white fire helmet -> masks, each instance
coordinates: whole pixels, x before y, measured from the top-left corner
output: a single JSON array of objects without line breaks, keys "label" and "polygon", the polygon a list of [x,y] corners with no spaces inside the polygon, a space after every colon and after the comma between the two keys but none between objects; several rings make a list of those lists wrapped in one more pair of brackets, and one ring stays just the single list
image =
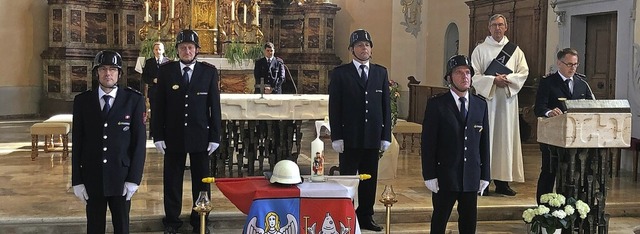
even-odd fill
[{"label": "white fire helmet", "polygon": [[272,174],[270,181],[271,183],[288,184],[297,184],[302,183],[300,172],[298,165],[294,162],[290,160],[281,160],[274,166]]}]

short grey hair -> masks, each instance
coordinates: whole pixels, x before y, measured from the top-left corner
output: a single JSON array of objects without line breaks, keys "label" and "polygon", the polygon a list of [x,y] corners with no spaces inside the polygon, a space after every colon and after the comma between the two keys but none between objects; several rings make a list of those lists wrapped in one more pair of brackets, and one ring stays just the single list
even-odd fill
[{"label": "short grey hair", "polygon": [[505,26],[508,26],[508,21],[506,17],[504,15],[500,14],[496,14],[492,15],[489,19],[489,22],[488,23],[490,27],[492,21],[497,20],[499,18],[503,18],[505,22]]}]

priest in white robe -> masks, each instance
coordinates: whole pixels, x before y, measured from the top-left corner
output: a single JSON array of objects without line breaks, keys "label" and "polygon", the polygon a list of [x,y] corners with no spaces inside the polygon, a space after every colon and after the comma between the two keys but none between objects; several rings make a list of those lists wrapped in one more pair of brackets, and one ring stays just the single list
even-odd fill
[{"label": "priest in white robe", "polygon": [[512,55],[504,65],[513,72],[509,74],[493,74],[485,75],[485,71],[509,41],[505,34],[508,28],[507,21],[503,15],[497,14],[491,17],[488,28],[491,33],[484,41],[475,48],[472,54],[472,65],[475,71],[472,81],[477,94],[485,97],[488,105],[490,133],[491,178],[496,186],[496,193],[513,196],[517,193],[509,187],[509,182],[524,182],[523,162],[520,138],[518,101],[518,94],[527,79],[529,69],[524,54],[517,45]]}]

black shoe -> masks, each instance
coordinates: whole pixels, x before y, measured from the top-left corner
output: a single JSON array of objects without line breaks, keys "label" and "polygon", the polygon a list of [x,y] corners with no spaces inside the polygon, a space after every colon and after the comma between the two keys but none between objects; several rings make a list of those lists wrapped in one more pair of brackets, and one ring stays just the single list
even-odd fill
[{"label": "black shoe", "polygon": [[377,224],[373,219],[374,218],[371,217],[367,218],[359,219],[359,225],[361,229],[364,229],[374,231],[382,231],[382,227]]},{"label": "black shoe", "polygon": [[176,228],[172,227],[166,227],[164,231],[164,234],[176,234],[178,233]]},{"label": "black shoe", "polygon": [[517,192],[513,190],[507,185],[505,186],[496,187],[495,192],[496,193],[508,196],[514,196],[518,193]]}]

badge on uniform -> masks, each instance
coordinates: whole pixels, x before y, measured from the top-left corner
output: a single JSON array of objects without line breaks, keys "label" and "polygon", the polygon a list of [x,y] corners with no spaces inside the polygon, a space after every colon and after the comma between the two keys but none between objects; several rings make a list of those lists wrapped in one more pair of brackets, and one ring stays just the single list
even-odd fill
[{"label": "badge on uniform", "polygon": [[374,92],[378,93],[382,93],[382,90],[377,90]]},{"label": "badge on uniform", "polygon": [[483,126],[481,125],[474,125],[474,128],[479,130],[478,131],[478,132],[482,132],[483,128]]},{"label": "badge on uniform", "polygon": [[128,126],[131,124],[128,122],[119,122],[116,124],[120,125],[124,125]]},{"label": "badge on uniform", "polygon": [[174,90],[178,90],[179,89],[179,85],[173,85],[172,88]]},{"label": "badge on uniform", "polygon": [[198,92],[195,94],[200,95],[208,95],[208,93],[206,92]]},{"label": "badge on uniform", "polygon": [[128,131],[129,130],[129,126],[125,126],[123,129],[123,131]]}]

